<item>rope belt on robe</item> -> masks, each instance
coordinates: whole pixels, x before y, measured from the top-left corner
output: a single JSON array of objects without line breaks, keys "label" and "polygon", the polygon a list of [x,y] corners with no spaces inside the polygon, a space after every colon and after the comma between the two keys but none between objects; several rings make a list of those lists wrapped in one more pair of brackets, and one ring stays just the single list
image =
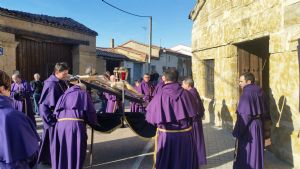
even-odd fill
[{"label": "rope belt on robe", "polygon": [[180,133],[187,132],[192,130],[192,126],[190,127],[185,129],[177,130],[169,130],[165,129],[157,128],[157,130],[155,138],[155,143],[154,154],[153,158],[154,156],[154,160],[153,169],[157,168],[155,167],[156,163],[156,155],[157,151],[158,137],[159,136],[158,132],[161,131],[159,132],[172,133]]},{"label": "rope belt on robe", "polygon": [[84,120],[79,118],[61,118],[56,120],[58,120],[58,122],[65,121],[80,121],[84,122]]},{"label": "rope belt on robe", "polygon": [[178,130],[169,130],[165,129],[157,128],[157,132],[158,131],[169,133],[175,133],[186,132],[192,130],[192,127],[189,127],[189,128]]}]

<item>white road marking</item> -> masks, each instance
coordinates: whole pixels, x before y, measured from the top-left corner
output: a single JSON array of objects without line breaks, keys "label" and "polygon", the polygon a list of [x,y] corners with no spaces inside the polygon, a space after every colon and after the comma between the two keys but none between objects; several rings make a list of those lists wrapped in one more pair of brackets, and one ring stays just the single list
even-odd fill
[{"label": "white road marking", "polygon": [[[114,163],[124,161],[135,158],[140,157],[148,156],[149,155],[153,155],[153,152],[149,152],[151,153],[147,153],[133,156],[120,159],[116,160],[103,163],[99,164],[96,164],[92,166],[95,167],[105,165]],[[90,168],[90,166],[85,166],[87,167],[83,167],[86,168]]]},{"label": "white road marking", "polygon": [[230,148],[230,149],[225,150],[209,156],[206,157],[208,158],[206,159],[211,158],[224,154],[231,152],[235,150],[234,148]]},{"label": "white road marking", "polygon": [[[138,158],[135,162],[131,168],[132,169],[138,169],[141,163],[145,156],[142,156],[138,157]],[[144,154],[148,152],[153,146],[154,142],[153,141],[149,141],[145,147],[144,148],[142,152],[142,154]],[[150,153],[153,154],[153,153],[154,152]]]}]

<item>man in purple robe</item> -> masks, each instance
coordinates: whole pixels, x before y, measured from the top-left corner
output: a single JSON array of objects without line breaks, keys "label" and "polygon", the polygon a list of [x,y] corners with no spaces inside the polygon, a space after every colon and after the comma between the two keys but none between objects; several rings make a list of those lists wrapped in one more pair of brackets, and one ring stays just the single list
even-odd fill
[{"label": "man in purple robe", "polygon": [[103,92],[105,93],[103,93],[105,97],[107,100],[106,111],[104,112],[109,113],[115,113],[119,108],[119,99],[116,97],[117,96],[109,93]]},{"label": "man in purple robe", "polygon": [[83,84],[79,83],[79,84],[73,86],[66,90],[65,94],[61,96],[57,104],[54,112],[56,116],[57,120],[54,131],[54,138],[51,147],[53,151],[51,155],[52,163],[52,169],[82,169],[84,162],[86,154],[87,144],[87,135],[86,124],[89,124],[91,127],[96,128],[99,126],[97,122],[96,111],[93,104],[91,97],[87,92]]},{"label": "man in purple robe", "polygon": [[258,85],[254,84],[255,78],[253,74],[247,72],[240,76],[239,84],[243,91],[238,104],[237,113],[237,120],[233,132],[233,136],[236,137],[236,141],[235,160],[233,166],[234,169],[264,169],[264,145],[263,130],[263,126],[262,119],[265,112],[266,114],[266,99],[262,90]]},{"label": "man in purple robe", "polygon": [[154,168],[159,169],[198,169],[199,167],[197,156],[197,151],[193,135],[193,120],[197,115],[196,104],[194,101],[193,97],[188,91],[183,89],[177,81],[178,79],[178,72],[172,69],[165,72],[165,85],[162,86],[161,92],[157,93],[146,108],[146,120],[157,127],[157,132],[155,140],[154,165]]},{"label": "man in purple robe", "polygon": [[206,155],[205,143],[203,130],[202,119],[203,118],[205,109],[204,108],[203,103],[197,90],[194,86],[194,81],[190,78],[186,78],[183,82],[182,84],[183,88],[187,90],[193,95],[193,99],[195,99],[197,108],[197,115],[193,120],[193,129],[196,146],[197,146],[198,160],[199,165],[205,165],[207,164]]},{"label": "man in purple robe", "polygon": [[53,128],[57,120],[54,114],[53,113],[54,109],[59,98],[64,92],[67,88],[67,86],[64,80],[68,75],[68,72],[69,68],[67,64],[68,63],[62,62],[60,63],[56,63],[54,70],[54,74],[51,75],[48,79],[44,81],[44,85],[43,89],[39,103],[39,109],[40,115],[43,121],[43,129],[44,127],[42,138],[41,146],[39,154],[38,162],[43,162],[41,163],[49,164],[51,163],[50,154],[51,153],[50,146],[52,142],[53,134]]},{"label": "man in purple robe", "polygon": [[143,79],[137,91],[142,94],[144,95],[143,99],[145,102],[142,108],[142,112],[145,112],[145,105],[146,105],[150,102],[152,98],[152,94],[154,90],[154,86],[151,84],[150,80],[150,76],[147,72],[145,75],[144,73]]},{"label": "man in purple robe", "polygon": [[[118,96],[108,93],[105,92],[103,93],[107,100],[106,111],[104,112],[109,113],[114,113],[120,109],[120,104],[121,106],[120,100],[116,97]],[[110,77],[110,81],[112,82],[116,82],[117,80],[115,75],[111,75]]]},{"label": "man in purple robe", "polygon": [[0,169],[27,169],[36,168],[36,160],[39,147],[38,143],[39,137],[37,133],[34,125],[32,121],[21,112],[14,109],[12,105],[13,105],[13,100],[9,97],[10,93],[11,81],[9,76],[4,72],[0,70],[0,139],[1,137],[0,146]]},{"label": "man in purple robe", "polygon": [[17,110],[22,112],[31,119],[34,124],[36,124],[32,103],[30,98],[33,92],[29,83],[24,80],[22,80],[19,73],[17,73],[12,75],[12,79],[14,82],[12,85],[11,89],[11,93],[10,95],[12,99],[13,97],[13,107]]},{"label": "man in purple robe", "polygon": [[161,89],[164,84],[165,80],[165,78],[164,74],[163,74],[160,81],[159,82],[155,87],[154,92],[153,90],[152,97],[153,97],[158,93],[159,93]]},{"label": "man in purple robe", "polygon": [[[130,102],[130,112],[142,112],[142,104],[140,103],[134,102]],[[134,88],[136,91],[140,90],[138,89],[140,85],[140,81],[138,79],[137,81],[136,79]]]}]

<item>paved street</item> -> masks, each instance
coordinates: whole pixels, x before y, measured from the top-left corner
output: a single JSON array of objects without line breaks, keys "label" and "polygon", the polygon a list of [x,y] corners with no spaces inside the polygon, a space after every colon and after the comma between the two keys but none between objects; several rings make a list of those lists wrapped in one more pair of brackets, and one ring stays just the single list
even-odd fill
[{"label": "paved street", "polygon": [[[106,134],[95,132],[94,137],[94,146],[93,150],[94,154],[93,163],[93,168],[96,169],[135,169],[133,168],[152,169],[153,149],[154,143],[151,139],[149,140],[143,139],[136,135],[128,128],[120,128],[110,134]],[[89,160],[89,152],[87,152],[86,160],[85,164],[85,168],[88,168]],[[44,169],[48,169],[51,167],[43,166],[39,166],[39,168]],[[89,138],[88,143],[90,146],[90,130],[88,130],[88,136]],[[38,130],[40,134],[42,130]],[[38,120],[39,125],[41,120]]]},{"label": "paved street", "polygon": [[[207,123],[205,124],[204,125],[204,131],[206,144],[207,156],[208,165],[203,168],[208,169],[232,169],[234,146],[235,139],[234,141],[234,139],[228,131],[223,130],[220,128],[211,126],[211,125]],[[267,151],[265,153],[265,169],[291,169],[293,168],[289,165],[276,158],[273,154]]]},{"label": "paved street", "polygon": [[[95,132],[94,139],[94,146],[93,150],[94,154],[93,161],[93,168],[96,169],[152,169],[154,140],[143,139],[136,135],[128,128],[120,128],[110,134],[106,134]],[[208,165],[202,168],[209,169],[232,169],[232,164],[234,139],[231,136],[229,132],[217,127],[213,127],[209,123],[204,124],[204,129],[206,144]],[[273,156],[270,152],[265,152],[265,169],[292,169],[292,167]],[[89,168],[89,152],[87,152],[85,168]],[[49,169],[49,167],[44,166],[40,166],[41,169]],[[88,130],[88,135],[90,139],[90,130]],[[88,140],[88,144],[90,145],[90,140]],[[41,124],[40,120],[37,121]]]},{"label": "paved street", "polygon": [[[152,169],[152,159],[154,143],[151,139],[147,140],[135,135],[129,128],[121,128],[110,134],[95,133],[94,155],[93,162],[94,168],[101,169],[114,169],[129,168],[136,169],[140,168],[147,169]],[[86,161],[86,165],[88,165],[89,159],[87,156]]]}]

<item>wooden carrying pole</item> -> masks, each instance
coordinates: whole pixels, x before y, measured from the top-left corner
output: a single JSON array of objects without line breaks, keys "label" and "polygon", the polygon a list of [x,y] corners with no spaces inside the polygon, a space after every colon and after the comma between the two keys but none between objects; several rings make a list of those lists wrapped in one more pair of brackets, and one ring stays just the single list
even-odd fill
[{"label": "wooden carrying pole", "polygon": [[90,151],[89,156],[90,154],[89,161],[90,169],[92,169],[93,165],[92,166],[93,162],[93,146],[94,134],[94,130],[95,129],[91,128],[91,138]]}]

